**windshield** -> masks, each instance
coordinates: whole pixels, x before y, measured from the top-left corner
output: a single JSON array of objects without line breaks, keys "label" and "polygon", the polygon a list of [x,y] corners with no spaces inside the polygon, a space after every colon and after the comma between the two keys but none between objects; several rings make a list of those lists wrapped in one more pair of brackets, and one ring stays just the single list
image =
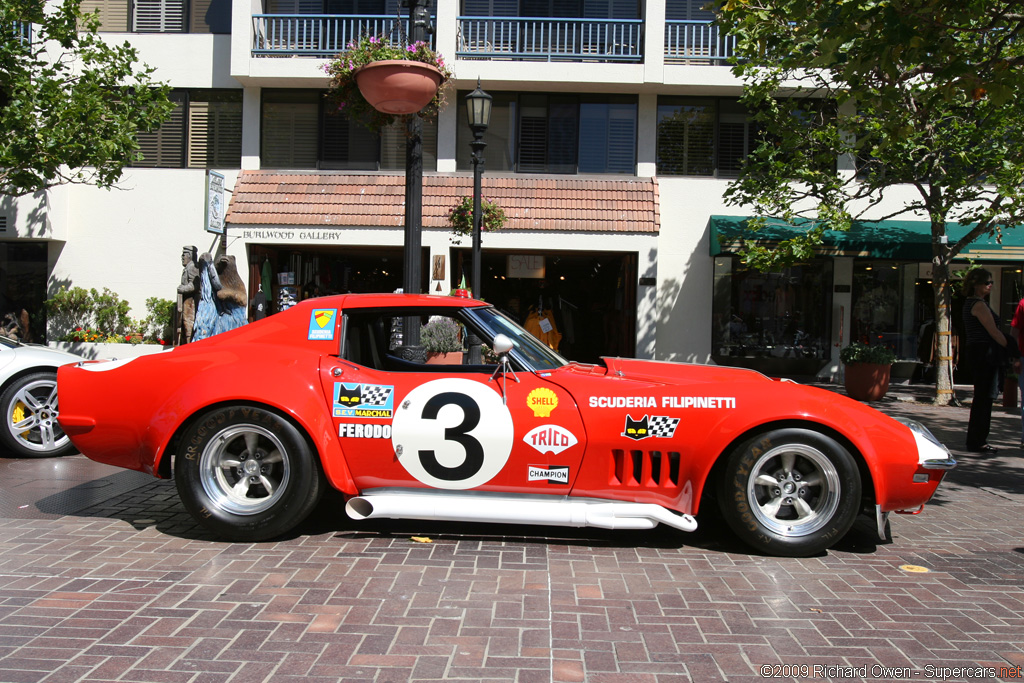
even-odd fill
[{"label": "windshield", "polygon": [[498,334],[503,334],[509,338],[513,345],[513,354],[532,370],[541,370],[552,369],[567,365],[568,361],[549,348],[515,322],[497,310],[491,307],[470,309],[466,310],[474,319],[478,323],[487,330],[491,338]]}]

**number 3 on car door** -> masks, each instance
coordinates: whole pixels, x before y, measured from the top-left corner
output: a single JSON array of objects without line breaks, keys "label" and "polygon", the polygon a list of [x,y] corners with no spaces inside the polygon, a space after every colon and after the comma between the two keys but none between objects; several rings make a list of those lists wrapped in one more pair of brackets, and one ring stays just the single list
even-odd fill
[{"label": "number 3 on car door", "polygon": [[416,387],[405,397],[397,408],[393,419],[392,442],[401,464],[412,477],[430,487],[454,490],[470,489],[485,484],[501,471],[508,461],[512,449],[514,432],[511,414],[494,388],[478,381],[456,378],[445,378],[431,381]]}]

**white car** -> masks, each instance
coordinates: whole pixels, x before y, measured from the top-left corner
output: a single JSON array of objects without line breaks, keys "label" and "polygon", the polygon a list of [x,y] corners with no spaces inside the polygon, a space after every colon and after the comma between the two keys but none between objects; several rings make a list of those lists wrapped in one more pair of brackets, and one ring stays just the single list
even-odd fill
[{"label": "white car", "polygon": [[56,371],[59,366],[83,360],[78,356],[42,346],[25,345],[5,337],[0,337],[0,403],[4,424],[0,429],[0,447],[11,454],[24,457],[62,456],[75,451],[74,447],[57,422],[58,404],[56,385]]}]

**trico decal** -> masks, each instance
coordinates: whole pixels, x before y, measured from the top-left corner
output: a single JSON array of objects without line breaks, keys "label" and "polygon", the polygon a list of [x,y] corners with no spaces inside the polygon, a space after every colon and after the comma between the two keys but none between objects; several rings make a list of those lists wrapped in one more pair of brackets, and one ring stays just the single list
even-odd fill
[{"label": "trico decal", "polygon": [[557,455],[578,443],[577,438],[569,431],[557,425],[543,425],[533,429],[523,437],[523,441],[541,453],[550,453]]},{"label": "trico decal", "polygon": [[394,388],[391,386],[335,382],[334,388],[333,411],[333,417],[389,418],[393,417]]},{"label": "trico decal", "polygon": [[334,336],[335,322],[337,314],[337,309],[315,309],[311,312],[307,340],[333,340]]},{"label": "trico decal", "polygon": [[558,398],[554,391],[545,387],[541,387],[533,390],[527,395],[527,403],[529,407],[533,412],[535,417],[549,417],[552,412],[558,405]]},{"label": "trico decal", "polygon": [[569,481],[569,467],[547,466],[538,466],[530,465],[528,471],[528,481],[541,481],[545,480],[551,483],[567,485]]},{"label": "trico decal", "polygon": [[652,437],[663,438],[669,438],[673,436],[680,419],[666,416],[652,416],[644,415],[640,420],[635,420],[627,414],[622,436],[635,440],[640,440]]},{"label": "trico decal", "polygon": [[391,439],[392,429],[391,425],[378,423],[374,424],[350,423],[341,423],[339,426],[339,437],[360,438],[387,439]]}]

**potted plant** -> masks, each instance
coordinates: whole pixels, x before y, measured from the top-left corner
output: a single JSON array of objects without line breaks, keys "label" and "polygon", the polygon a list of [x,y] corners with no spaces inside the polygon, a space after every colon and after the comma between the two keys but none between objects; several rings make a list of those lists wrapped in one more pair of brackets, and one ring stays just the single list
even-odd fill
[{"label": "potted plant", "polygon": [[455,320],[441,315],[433,318],[421,328],[421,343],[426,351],[428,364],[443,364],[458,365],[462,363],[463,351],[461,327]]},{"label": "potted plant", "polygon": [[451,78],[452,72],[446,65],[442,56],[421,41],[408,45],[394,44],[383,36],[364,36],[348,43],[345,49],[323,68],[331,78],[327,96],[336,111],[362,123],[373,130],[379,130],[393,123],[400,117],[418,112],[424,119],[434,119],[444,103],[444,89],[439,87]]},{"label": "potted plant", "polygon": [[858,342],[854,342],[840,351],[840,360],[845,365],[844,383],[848,395],[856,400],[873,401],[881,399],[887,392],[890,380],[891,365],[896,359],[895,355],[889,348],[879,345],[868,345]]},{"label": "potted plant", "polygon": [[[463,196],[449,212],[447,219],[453,234],[452,242],[457,245],[461,243],[461,237],[472,237],[473,198]],[[494,232],[503,228],[507,220],[504,210],[496,203],[481,197],[481,232]]]}]

